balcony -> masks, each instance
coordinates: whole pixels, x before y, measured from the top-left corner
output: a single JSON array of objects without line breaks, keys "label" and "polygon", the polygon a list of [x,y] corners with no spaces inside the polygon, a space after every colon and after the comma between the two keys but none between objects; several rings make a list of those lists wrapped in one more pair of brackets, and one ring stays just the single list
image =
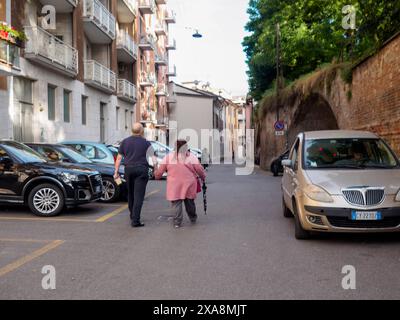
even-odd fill
[{"label": "balcony", "polygon": [[165,74],[169,77],[175,77],[177,76],[177,72],[175,64],[172,70],[167,70],[169,71]]},{"label": "balcony", "polygon": [[135,0],[118,0],[117,5],[117,13],[118,21],[121,23],[133,23],[134,20],[137,14],[136,8],[137,9]]},{"label": "balcony", "polygon": [[157,84],[156,91],[156,96],[160,97],[164,97],[168,95],[168,91],[167,86],[166,84]]},{"label": "balcony", "polygon": [[36,26],[31,27],[25,27],[25,32],[29,41],[26,42],[25,54],[25,58],[33,61],[70,77],[75,77],[78,73],[78,53],[76,49],[66,44],[53,35],[41,28]]},{"label": "balcony", "polygon": [[165,14],[165,15],[164,19],[166,23],[173,24],[177,23],[176,22],[176,14],[175,12],[171,10],[167,10]]},{"label": "balcony", "polygon": [[20,72],[20,48],[15,45],[4,40],[0,40],[0,76],[7,76],[18,75]]},{"label": "balcony", "polygon": [[155,28],[155,32],[157,36],[167,36],[167,30],[165,25],[163,24],[157,24]]},{"label": "balcony", "polygon": [[154,0],[139,0],[139,10],[143,15],[146,14],[154,14],[156,10],[156,4]]},{"label": "balcony", "polygon": [[143,35],[140,37],[139,48],[143,50],[151,50],[155,51],[156,49],[156,41],[155,37],[151,34],[148,33],[148,34]]},{"label": "balcony", "polygon": [[175,50],[177,49],[176,40],[177,39],[173,39],[172,42],[168,43],[166,47],[167,50]]},{"label": "balcony", "polygon": [[126,101],[129,102],[135,103],[137,95],[136,86],[134,85],[130,82],[124,79],[118,79],[117,86],[117,96],[121,99]]},{"label": "balcony", "polygon": [[155,75],[150,73],[142,72],[140,78],[140,86],[143,87],[153,87],[157,84],[156,83]]},{"label": "balcony", "polygon": [[86,84],[107,93],[111,93],[115,92],[116,88],[116,78],[115,73],[106,67],[96,61],[92,60],[88,60],[84,62],[84,79]]},{"label": "balcony", "polygon": [[105,6],[98,0],[83,0],[83,12],[84,28],[86,35],[93,44],[109,44],[115,39],[116,33],[116,22],[115,18]]},{"label": "balcony", "polygon": [[161,66],[167,66],[168,64],[168,60],[166,56],[166,55],[160,53],[156,53],[155,56],[155,64]]},{"label": "balcony", "polygon": [[166,101],[169,104],[176,104],[177,102],[177,98],[175,94],[171,95],[168,95]]},{"label": "balcony", "polygon": [[137,60],[138,52],[138,48],[132,37],[126,32],[124,31],[120,31],[118,32],[117,41],[117,51],[118,61],[120,61],[126,63],[132,63],[136,61]]},{"label": "balcony", "polygon": [[77,7],[78,1],[79,0],[40,0],[40,3],[43,5],[49,5],[53,6],[56,10],[57,13],[70,13]]}]

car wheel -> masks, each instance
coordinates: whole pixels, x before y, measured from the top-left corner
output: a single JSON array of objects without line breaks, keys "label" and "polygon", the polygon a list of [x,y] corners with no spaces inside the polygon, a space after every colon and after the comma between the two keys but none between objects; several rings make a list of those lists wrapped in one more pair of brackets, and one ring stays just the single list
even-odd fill
[{"label": "car wheel", "polygon": [[279,171],[278,166],[275,162],[272,166],[271,170],[273,174],[274,177],[277,177],[279,175]]},{"label": "car wheel", "polygon": [[283,216],[286,218],[293,218],[293,214],[292,213],[286,205],[283,197],[282,196],[282,200]]},{"label": "car wheel", "polygon": [[62,191],[57,187],[51,184],[43,184],[36,187],[29,193],[28,198],[28,204],[30,209],[35,215],[43,217],[51,217],[56,216],[60,214],[64,207],[64,195]]},{"label": "car wheel", "polygon": [[303,229],[298,213],[297,206],[294,200],[293,202],[293,206],[295,222],[295,238],[299,240],[305,240],[310,239],[311,235],[312,234],[308,231]]},{"label": "car wheel", "polygon": [[116,183],[113,178],[107,177],[103,177],[103,192],[100,201],[106,203],[110,203],[114,202],[119,198],[120,190],[119,186]]}]

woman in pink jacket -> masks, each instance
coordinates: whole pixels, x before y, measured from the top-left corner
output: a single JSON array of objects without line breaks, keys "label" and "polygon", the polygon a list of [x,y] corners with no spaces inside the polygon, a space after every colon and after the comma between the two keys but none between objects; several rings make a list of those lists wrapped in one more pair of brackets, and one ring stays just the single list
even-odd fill
[{"label": "woman in pink jacket", "polygon": [[198,160],[188,149],[187,141],[183,140],[178,140],[177,143],[176,151],[172,152],[164,158],[155,173],[156,179],[160,179],[165,172],[168,172],[166,197],[168,201],[171,201],[175,214],[174,222],[175,228],[180,228],[183,220],[183,214],[182,205],[184,202],[186,210],[191,222],[194,224],[197,220],[195,201],[198,191],[198,177],[204,182],[206,177],[204,169]]}]

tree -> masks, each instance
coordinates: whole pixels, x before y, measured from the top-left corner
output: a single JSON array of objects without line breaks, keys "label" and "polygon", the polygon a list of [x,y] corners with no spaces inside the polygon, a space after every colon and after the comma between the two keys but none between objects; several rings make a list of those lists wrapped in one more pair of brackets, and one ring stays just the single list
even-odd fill
[{"label": "tree", "polygon": [[[260,100],[264,94],[266,90],[273,88],[276,74],[275,59],[275,26],[279,22],[281,29],[281,40],[283,67],[284,75],[287,81],[293,81],[299,77],[316,69],[319,65],[332,62],[335,58],[347,61],[357,59],[379,47],[386,40],[396,32],[400,30],[400,0],[385,1],[381,0],[256,0],[250,0],[248,11],[250,19],[245,29],[252,34],[244,39],[243,44],[247,58],[249,81],[251,93],[256,100]],[[342,8],[350,3],[356,10],[356,30],[345,30],[342,25],[343,15]]]}]

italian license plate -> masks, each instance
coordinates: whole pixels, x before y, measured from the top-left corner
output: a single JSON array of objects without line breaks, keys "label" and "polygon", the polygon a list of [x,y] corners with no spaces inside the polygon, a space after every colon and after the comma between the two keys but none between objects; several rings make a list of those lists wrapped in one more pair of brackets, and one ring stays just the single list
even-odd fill
[{"label": "italian license plate", "polygon": [[382,220],[382,216],[381,212],[375,211],[352,211],[352,220],[359,221],[373,221]]}]

